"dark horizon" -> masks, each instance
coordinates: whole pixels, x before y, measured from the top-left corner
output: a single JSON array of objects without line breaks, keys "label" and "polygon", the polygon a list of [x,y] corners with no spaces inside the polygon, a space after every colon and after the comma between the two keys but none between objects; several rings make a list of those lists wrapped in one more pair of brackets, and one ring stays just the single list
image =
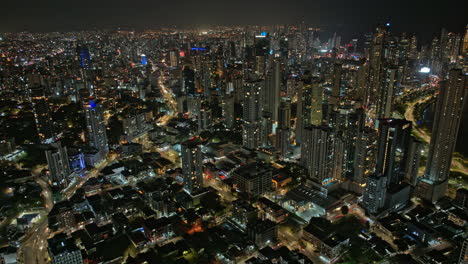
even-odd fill
[{"label": "dark horizon", "polygon": [[324,32],[337,32],[346,40],[353,38],[372,31],[374,26],[380,23],[391,22],[393,31],[398,33],[405,32],[418,35],[425,41],[439,35],[441,29],[445,28],[449,31],[463,33],[467,22],[464,11],[468,8],[467,2],[458,1],[442,6],[436,6],[428,1],[408,1],[398,0],[381,4],[371,0],[363,0],[358,2],[344,1],[329,1],[321,0],[313,2],[302,0],[292,2],[272,1],[249,1],[241,0],[234,3],[222,3],[212,0],[196,1],[173,1],[167,2],[143,0],[137,0],[130,2],[119,0],[115,1],[107,0],[102,0],[97,3],[93,1],[85,0],[77,2],[63,2],[55,0],[38,3],[32,0],[27,0],[20,2],[4,4],[4,12],[0,18],[0,32],[18,32],[22,31],[37,32],[68,31],[96,29],[115,29],[119,27],[139,29],[153,28],[164,25],[267,25],[300,23],[303,18],[306,24],[324,26]]}]

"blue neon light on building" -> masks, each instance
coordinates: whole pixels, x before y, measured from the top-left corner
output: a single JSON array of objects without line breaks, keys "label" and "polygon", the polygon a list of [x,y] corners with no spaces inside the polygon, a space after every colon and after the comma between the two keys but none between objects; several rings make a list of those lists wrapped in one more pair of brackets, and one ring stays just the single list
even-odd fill
[{"label": "blue neon light on building", "polygon": [[142,54],[141,57],[141,64],[143,65],[147,65],[147,60],[146,55]]}]

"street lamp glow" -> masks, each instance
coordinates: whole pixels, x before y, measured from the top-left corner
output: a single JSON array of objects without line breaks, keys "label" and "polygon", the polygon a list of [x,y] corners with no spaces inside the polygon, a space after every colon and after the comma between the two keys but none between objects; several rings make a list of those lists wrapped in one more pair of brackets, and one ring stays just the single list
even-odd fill
[{"label": "street lamp glow", "polygon": [[422,73],[429,73],[430,72],[430,68],[428,67],[422,67],[419,72]]}]

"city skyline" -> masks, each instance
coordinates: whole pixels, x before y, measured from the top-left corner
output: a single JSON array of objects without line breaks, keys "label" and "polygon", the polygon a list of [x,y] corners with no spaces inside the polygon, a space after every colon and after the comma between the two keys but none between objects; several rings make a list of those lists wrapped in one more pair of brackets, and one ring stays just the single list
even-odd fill
[{"label": "city skyline", "polygon": [[[467,264],[468,258],[468,154],[465,136],[468,132],[468,24],[456,29],[465,16],[448,4],[440,8],[438,17],[423,25],[407,22],[426,18],[420,13],[435,10],[429,3],[395,1],[386,8],[370,1],[352,2],[299,1],[295,4],[272,1],[215,3],[178,1],[160,3],[144,0],[103,2],[72,2],[24,3],[23,13],[5,27],[63,28],[64,32],[12,32],[0,33],[0,264],[158,264],[290,264]],[[191,26],[153,26],[161,21],[170,24],[175,19],[179,25],[190,20]],[[315,26],[316,20],[329,25],[349,21],[345,27]],[[223,22],[255,23],[251,26],[220,26]],[[15,16],[17,4],[7,3],[8,17]],[[212,19],[218,26],[196,26]],[[118,21],[134,25],[121,29]]]},{"label": "city skyline", "polygon": [[241,1],[229,2],[221,4],[213,0],[191,1],[157,1],[141,0],[133,2],[109,0],[97,1],[84,0],[77,3],[50,0],[39,3],[31,0],[18,2],[8,2],[3,5],[6,11],[0,19],[0,32],[9,32],[28,31],[39,32],[83,30],[94,29],[109,29],[124,28],[140,30],[169,25],[189,26],[193,25],[203,28],[219,25],[257,25],[298,24],[303,21],[307,24],[323,28],[327,32],[337,32],[349,39],[373,30],[372,25],[380,23],[391,23],[396,32],[418,33],[426,41],[437,35],[442,28],[446,28],[450,31],[462,31],[467,22],[464,18],[464,11],[468,6],[464,1],[455,1],[450,4],[438,6],[436,14],[432,3],[420,0],[416,1],[406,1],[400,0],[386,3],[369,0],[351,1],[329,1],[321,0],[309,1],[301,0],[286,4],[282,1]]}]

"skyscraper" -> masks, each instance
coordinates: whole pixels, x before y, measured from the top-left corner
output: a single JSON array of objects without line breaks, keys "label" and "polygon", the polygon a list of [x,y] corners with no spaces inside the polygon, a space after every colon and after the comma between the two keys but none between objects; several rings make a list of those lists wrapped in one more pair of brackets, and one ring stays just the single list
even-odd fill
[{"label": "skyscraper", "polygon": [[196,91],[195,86],[195,72],[189,66],[185,66],[184,70],[182,72],[182,91],[184,91],[186,95],[195,95]]},{"label": "skyscraper", "polygon": [[331,80],[332,82],[331,92],[331,96],[329,104],[336,106],[338,104],[338,100],[341,92],[341,79],[342,65],[339,63],[335,63],[333,66],[333,71]]},{"label": "skyscraper", "polygon": [[435,114],[432,131],[430,146],[425,173],[419,187],[427,189],[418,193],[424,194],[423,198],[434,202],[443,197],[447,189],[447,181],[449,174],[452,158],[452,154],[454,150],[466,98],[468,95],[468,87],[466,75],[459,69],[451,69],[448,80],[442,84],[437,98]]},{"label": "skyscraper", "polygon": [[290,140],[290,134],[291,112],[291,105],[289,101],[283,101],[280,105],[278,117],[279,118],[278,122],[278,126],[276,129],[276,133],[275,148],[279,151],[281,156],[284,157],[289,150]]},{"label": "skyscraper", "polygon": [[109,150],[106,132],[106,128],[104,118],[104,110],[102,105],[100,101],[93,98],[91,98],[86,102],[85,101],[84,106],[86,121],[87,139],[89,146],[93,147],[104,155],[107,154]]},{"label": "skyscraper", "polygon": [[301,155],[300,164],[306,168],[310,177],[319,183],[325,185],[329,183],[341,179],[343,156],[343,144],[340,138],[327,126],[310,126],[304,129],[303,140],[301,147]]},{"label": "skyscraper", "polygon": [[323,117],[323,91],[321,86],[319,82],[312,79],[310,75],[305,75],[299,88],[298,96],[297,113],[296,136],[296,142],[300,144],[304,140],[302,139],[303,129],[308,126],[313,125],[317,126],[321,125]]},{"label": "skyscraper", "polygon": [[354,159],[354,172],[353,181],[359,184],[364,184],[367,177],[374,173],[375,165],[375,148],[373,144],[377,136],[376,131],[368,127],[366,127],[358,132],[356,141]]},{"label": "skyscraper", "polygon": [[261,125],[260,118],[261,110],[260,99],[260,95],[262,88],[261,82],[247,82],[244,88],[243,93],[243,122],[244,120],[243,129],[243,146],[250,149],[254,149],[258,147],[260,143],[261,135]]},{"label": "skyscraper", "polygon": [[230,128],[234,126],[235,119],[234,106],[234,97],[231,93],[231,95],[225,96],[223,97],[221,105],[222,109],[222,115],[224,119],[224,123],[225,127]]},{"label": "skyscraper", "polygon": [[290,128],[291,118],[291,103],[288,101],[282,101],[279,107],[278,112],[278,128]]},{"label": "skyscraper", "polygon": [[468,238],[466,238],[463,243],[461,247],[460,254],[458,262],[458,264],[464,264],[468,263]]},{"label": "skyscraper", "polygon": [[394,93],[396,92],[397,79],[397,75],[398,69],[395,67],[385,67],[383,74],[383,78],[382,83],[379,90],[379,98],[377,108],[377,115],[376,113],[377,118],[389,118],[391,117],[393,102]]},{"label": "skyscraper", "polygon": [[408,152],[407,149],[411,139],[411,122],[400,119],[379,119],[379,126],[378,145],[377,154],[376,173],[388,177],[387,184],[399,184],[404,179],[405,173],[405,168],[408,156]]},{"label": "skyscraper", "polygon": [[408,148],[408,158],[406,159],[406,163],[405,168],[406,166],[405,176],[406,180],[411,186],[415,187],[417,183],[417,179],[420,166],[421,156],[421,152],[423,148],[423,143],[413,138],[411,138]]},{"label": "skyscraper", "polygon": [[30,89],[30,96],[33,108],[35,120],[37,131],[40,141],[44,143],[50,141],[54,137],[54,133],[53,122],[50,113],[49,106],[47,101],[47,97],[45,95],[43,87],[38,87]]},{"label": "skyscraper", "polygon": [[373,35],[369,61],[369,71],[368,78],[369,76],[368,85],[367,100],[366,104],[373,103],[378,103],[379,97],[378,97],[381,80],[382,70],[384,58],[384,51],[385,41],[387,37],[388,33],[386,27],[377,27]]},{"label": "skyscraper", "polygon": [[387,188],[386,189],[387,183],[387,177],[381,174],[375,174],[368,177],[366,181],[366,188],[363,197],[363,205],[369,213],[373,214],[378,213],[380,209],[384,207],[385,203],[386,194]]},{"label": "skyscraper", "polygon": [[279,60],[274,60],[271,71],[267,77],[266,89],[265,91],[266,103],[264,107],[264,111],[271,113],[273,122],[278,122],[278,110],[280,102],[281,77],[281,65]]},{"label": "skyscraper", "polygon": [[201,146],[199,141],[195,139],[191,140],[187,140],[181,144],[182,160],[182,168],[184,179],[184,188],[187,192],[191,193],[203,185],[203,170]]},{"label": "skyscraper", "polygon": [[70,166],[67,152],[67,148],[62,146],[60,141],[51,143],[49,148],[45,152],[49,170],[49,179],[54,183],[62,187],[66,187],[70,182],[71,169]]}]

